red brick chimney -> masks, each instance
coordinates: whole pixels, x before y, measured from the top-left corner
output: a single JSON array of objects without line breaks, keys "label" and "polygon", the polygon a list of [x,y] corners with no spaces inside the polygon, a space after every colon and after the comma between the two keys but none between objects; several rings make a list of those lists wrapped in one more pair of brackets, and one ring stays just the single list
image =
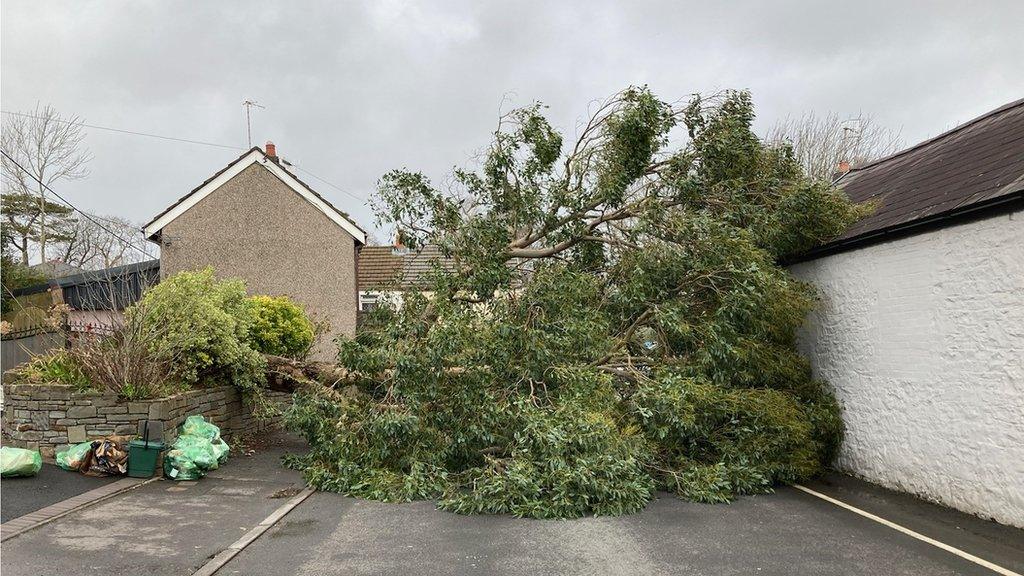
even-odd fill
[{"label": "red brick chimney", "polygon": [[267,141],[265,145],[265,151],[266,155],[272,159],[276,160],[277,157],[276,152],[276,148],[275,144],[271,141]]},{"label": "red brick chimney", "polygon": [[409,250],[405,245],[403,236],[401,230],[395,232],[392,249],[392,255],[399,256],[403,255],[409,252]]}]

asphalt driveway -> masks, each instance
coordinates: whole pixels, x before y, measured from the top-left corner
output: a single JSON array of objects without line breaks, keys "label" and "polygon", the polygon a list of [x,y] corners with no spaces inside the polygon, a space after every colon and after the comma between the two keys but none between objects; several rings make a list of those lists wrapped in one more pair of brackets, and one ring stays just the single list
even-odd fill
[{"label": "asphalt driveway", "polygon": [[0,522],[4,522],[30,513],[117,480],[117,477],[91,477],[76,472],[66,471],[53,464],[44,463],[39,473],[32,477],[7,478],[0,481]]},{"label": "asphalt driveway", "polygon": [[[688,575],[773,574],[914,575],[993,574],[980,566],[792,488],[784,488],[772,495],[742,498],[727,506],[686,503],[665,494],[640,514],[614,518],[591,518],[568,521],[535,521],[493,516],[461,516],[435,510],[431,503],[381,504],[317,492],[216,574],[267,575],[474,574],[485,575],[684,574]],[[1024,570],[1024,533],[919,502],[921,509],[903,511],[904,521],[987,559],[1018,571]],[[856,481],[836,478],[848,492]],[[869,495],[880,508],[887,505],[879,495]]]},{"label": "asphalt driveway", "polygon": [[227,463],[201,480],[190,482],[157,481],[101,502],[5,541],[0,548],[0,572],[5,576],[53,575],[156,576],[190,574],[265,518],[303,486],[300,474],[281,466],[279,460],[284,453],[303,449],[304,445],[287,436],[268,445],[260,446],[254,456],[241,455],[237,449]]},{"label": "asphalt driveway", "polygon": [[[796,489],[784,487],[774,494],[742,498],[727,506],[687,503],[665,494],[639,515],[560,521],[521,520],[505,516],[460,516],[435,509],[433,503],[386,504],[321,493],[311,495],[215,573],[240,575],[549,574],[864,574],[942,575],[994,573],[974,563]],[[279,466],[280,454],[303,449],[301,444],[286,437],[248,457],[236,455],[222,468],[196,483],[153,482],[3,542],[0,564],[4,576],[48,574],[76,575],[103,574],[189,575],[280,508],[303,484],[298,474]],[[1024,572],[1024,531],[1004,527],[836,474],[809,487],[1016,572]]]}]

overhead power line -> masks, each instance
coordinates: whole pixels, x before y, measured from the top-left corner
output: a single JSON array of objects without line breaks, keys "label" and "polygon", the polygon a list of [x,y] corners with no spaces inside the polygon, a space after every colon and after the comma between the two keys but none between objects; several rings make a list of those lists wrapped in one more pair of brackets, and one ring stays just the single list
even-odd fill
[{"label": "overhead power line", "polygon": [[44,118],[34,115],[25,113],[0,110],[4,114],[19,116],[37,119],[44,119],[69,124],[73,124],[94,129],[103,130],[125,134],[155,138],[165,140],[230,149],[237,150],[245,150],[242,147],[174,137],[142,132],[121,129],[88,124],[82,122],[50,118]]},{"label": "overhead power line", "polygon": [[81,214],[89,220],[111,235],[127,245],[141,252],[150,258],[156,257],[148,251],[145,246],[141,247],[137,246],[134,242],[125,238],[101,223],[98,219],[76,207],[69,201],[55,191],[19,163],[4,150],[0,149],[0,153],[19,169],[30,177],[71,209]]},{"label": "overhead power line", "polygon": [[306,174],[315,179],[347,195],[352,198],[361,202],[366,202],[366,198],[362,198],[320,177],[306,169],[293,164],[291,167]]},{"label": "overhead power line", "polygon": [[[76,121],[61,120],[47,117],[48,120],[77,125],[89,128],[108,131],[123,134],[155,138],[164,140],[236,150],[247,150],[248,148],[196,140],[173,137],[156,134],[89,124]],[[366,198],[360,197],[321,177],[307,170],[296,165],[290,166],[333,188],[361,202],[365,202]],[[0,110],[0,113],[38,119],[45,119],[40,116],[19,112]]]}]

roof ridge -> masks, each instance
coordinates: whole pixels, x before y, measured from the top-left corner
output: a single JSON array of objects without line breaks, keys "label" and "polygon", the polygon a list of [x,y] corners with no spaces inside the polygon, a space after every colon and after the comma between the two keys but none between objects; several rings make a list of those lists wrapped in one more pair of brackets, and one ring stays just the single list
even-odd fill
[{"label": "roof ridge", "polygon": [[[258,153],[262,160],[257,158],[252,161],[267,167],[266,163],[272,163],[275,169],[281,170],[285,175],[318,200],[331,211],[362,234],[364,238],[363,243],[368,232],[353,220],[352,216],[336,207],[333,203],[323,196],[302,180],[274,157],[269,156],[260,146],[253,146],[212,175],[202,183],[174,202],[154,217],[141,228],[144,232],[194,195],[209,185],[222,175],[254,153]],[[151,234],[146,233],[147,240],[152,240],[159,228]],[[275,176],[283,180],[279,175]]]},{"label": "roof ridge", "polygon": [[849,174],[867,169],[922,148],[938,140],[949,136],[984,120],[994,115],[1004,112],[1009,109],[1024,105],[1024,98],[1009,102],[999,107],[958,125],[933,137],[927,139],[907,148],[870,162],[862,166],[851,169],[847,174]]}]

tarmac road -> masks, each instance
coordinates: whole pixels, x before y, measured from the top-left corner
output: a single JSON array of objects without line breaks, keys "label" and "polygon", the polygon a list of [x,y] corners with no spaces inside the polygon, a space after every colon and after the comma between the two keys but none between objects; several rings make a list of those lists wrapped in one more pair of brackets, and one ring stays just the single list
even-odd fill
[{"label": "tarmac road", "polygon": [[[705,505],[684,502],[665,494],[639,515],[562,521],[531,521],[508,517],[462,516],[436,510],[430,502],[395,505],[356,500],[322,492],[313,495],[225,566],[217,574],[262,575],[477,574],[481,575],[594,574],[780,575],[784,574],[913,575],[994,574],[989,570],[793,488],[781,488],[776,494],[742,498],[729,505]],[[886,499],[886,492],[844,477],[833,477],[833,486],[816,485],[816,489],[857,494],[877,512],[896,508],[905,524],[1015,571],[1024,571],[1024,531],[1001,526],[908,498]]]},{"label": "tarmac road", "polygon": [[190,574],[265,518],[304,485],[300,474],[282,467],[279,460],[283,453],[304,450],[304,444],[286,436],[269,445],[259,447],[254,457],[234,453],[225,465],[196,482],[156,481],[79,511],[5,541],[0,548],[0,572],[5,576],[53,575],[154,576]]},{"label": "tarmac road", "polygon": [[[215,574],[262,575],[477,574],[481,575],[592,574],[788,574],[913,575],[994,574],[988,569],[801,491],[786,486],[773,494],[741,498],[729,505],[694,505],[664,494],[640,514],[564,521],[534,521],[502,516],[461,516],[435,509],[433,503],[386,504],[315,492],[226,564]],[[301,443],[286,437],[250,456],[234,455],[225,466],[196,483],[153,482],[8,540],[0,552],[0,569],[4,575],[189,575],[273,513],[303,486],[301,476],[279,465],[281,453],[303,450]],[[1024,531],[995,524],[835,474],[807,486],[1014,571],[1024,573]]]},{"label": "tarmac road", "polygon": [[96,477],[86,476],[76,472],[66,471],[53,464],[44,463],[39,473],[34,477],[8,478],[0,481],[0,522],[4,522],[30,513],[117,480],[117,477]]}]

